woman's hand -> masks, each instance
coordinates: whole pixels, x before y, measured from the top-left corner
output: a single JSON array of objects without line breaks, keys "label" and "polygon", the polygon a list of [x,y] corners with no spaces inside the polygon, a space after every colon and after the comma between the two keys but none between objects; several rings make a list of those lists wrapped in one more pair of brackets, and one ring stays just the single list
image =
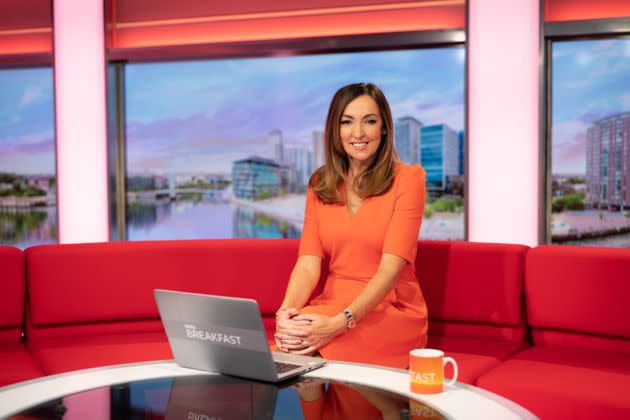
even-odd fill
[{"label": "woman's hand", "polygon": [[307,322],[308,324],[304,327],[302,327],[306,334],[299,337],[300,345],[287,345],[285,346],[291,353],[301,355],[311,355],[338,335],[346,330],[347,320],[343,314],[339,314],[332,317],[316,314],[300,314],[293,317],[293,320],[297,322]]},{"label": "woman's hand", "polygon": [[274,335],[276,346],[282,351],[286,352],[292,349],[300,349],[305,348],[303,341],[307,335],[306,328],[311,323],[308,321],[294,319],[299,313],[297,309],[293,308],[288,308],[280,312],[276,318],[276,331]]}]

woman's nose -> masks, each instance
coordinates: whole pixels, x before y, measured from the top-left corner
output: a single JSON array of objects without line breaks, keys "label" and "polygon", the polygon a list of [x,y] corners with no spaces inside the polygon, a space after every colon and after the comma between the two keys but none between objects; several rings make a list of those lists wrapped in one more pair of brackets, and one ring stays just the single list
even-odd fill
[{"label": "woman's nose", "polygon": [[362,138],[363,136],[364,131],[363,130],[363,126],[360,122],[358,123],[353,124],[353,129],[352,134],[354,138]]}]

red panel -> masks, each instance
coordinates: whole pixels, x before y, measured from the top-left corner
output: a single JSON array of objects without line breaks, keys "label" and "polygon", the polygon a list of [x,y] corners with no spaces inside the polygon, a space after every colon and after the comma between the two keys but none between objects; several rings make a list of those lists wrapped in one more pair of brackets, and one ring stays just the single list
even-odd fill
[{"label": "red panel", "polygon": [[23,320],[24,310],[25,280],[24,279],[24,255],[22,251],[17,248],[6,246],[0,246],[0,282],[2,289],[0,293],[0,329],[5,329],[12,330],[10,333],[0,334],[0,341],[6,341],[6,338],[16,342],[19,335],[14,333],[20,329]]},{"label": "red panel", "polygon": [[[140,21],[187,18],[214,16],[280,12],[318,9],[351,7],[375,5],[402,4],[420,4],[429,2],[436,3],[434,0],[303,0],[298,2],[286,0],[235,0],[228,2],[215,2],[204,0],[182,0],[175,2],[168,0],[108,0],[109,7],[114,9],[117,22],[136,22]],[[437,1],[448,4],[454,1]]]},{"label": "red panel", "polygon": [[[413,2],[411,8],[396,6],[372,9],[361,7],[355,10],[338,9],[311,9],[304,11],[297,11],[284,5],[284,7],[274,6],[272,14],[249,15],[245,14],[210,14],[194,19],[185,19],[177,18],[183,12],[168,16],[167,21],[118,22],[109,39],[109,48],[133,48],[245,41],[283,39],[362,34],[440,29],[461,28],[465,27],[465,9],[463,1],[446,1],[441,5],[428,7],[419,2]],[[136,14],[125,18],[137,20]],[[159,16],[166,12],[160,11]]]},{"label": "red panel", "polygon": [[556,246],[539,246],[529,252],[526,259],[525,284],[529,324],[533,327],[630,338],[630,319],[628,313],[628,302],[630,302],[630,283],[627,278],[630,271],[630,250],[588,247]]},{"label": "red panel", "polygon": [[507,342],[520,343],[527,339],[527,327],[523,319],[518,326],[500,326],[493,324],[467,323],[462,322],[430,320],[429,325],[429,334],[437,336],[443,336],[469,338],[477,338]]},{"label": "red panel", "polygon": [[47,53],[52,51],[52,0],[1,0],[0,5],[0,55],[39,53]]},{"label": "red panel", "polygon": [[521,320],[523,285],[522,275],[525,253],[529,250],[527,246],[460,242],[432,241],[420,241],[416,263],[416,273],[427,304],[430,319],[446,321],[463,321],[517,326]]},{"label": "red panel", "polygon": [[630,17],[630,2],[627,0],[600,0],[596,1],[588,0],[545,0],[545,21],[564,21],[611,18]]},{"label": "red panel", "polygon": [[158,315],[152,291],[159,288],[256,299],[259,303],[263,314],[274,314],[281,303],[289,276],[297,256],[297,240],[208,240],[204,241],[178,241],[128,242],[67,245],[52,245],[32,247],[26,250],[31,321],[35,326],[68,323],[79,323],[103,321],[157,319]]},{"label": "red panel", "polygon": [[23,345],[18,343],[2,343],[0,350],[0,387],[22,381],[33,379],[45,375],[39,367],[35,360]]},{"label": "red panel", "polygon": [[610,352],[598,352],[568,348],[534,347],[519,354],[479,378],[477,385],[503,396],[527,408],[542,419],[618,419],[627,418],[630,411],[630,400],[627,393],[630,388],[630,359],[627,355]]}]

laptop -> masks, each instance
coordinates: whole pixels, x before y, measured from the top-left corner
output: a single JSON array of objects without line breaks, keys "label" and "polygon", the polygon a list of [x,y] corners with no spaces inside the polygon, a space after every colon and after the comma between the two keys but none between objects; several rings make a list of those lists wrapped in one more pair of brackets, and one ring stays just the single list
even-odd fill
[{"label": "laptop", "polygon": [[251,299],[235,298],[155,289],[154,296],[175,360],[180,366],[190,368],[270,382],[279,382],[320,367],[326,363],[324,359],[279,352],[271,352],[257,302]]}]

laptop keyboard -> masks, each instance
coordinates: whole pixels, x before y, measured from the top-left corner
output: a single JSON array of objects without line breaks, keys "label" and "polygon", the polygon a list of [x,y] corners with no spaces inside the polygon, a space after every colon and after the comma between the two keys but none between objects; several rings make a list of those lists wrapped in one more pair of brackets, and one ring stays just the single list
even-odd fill
[{"label": "laptop keyboard", "polygon": [[275,366],[278,374],[281,374],[300,367],[302,366],[293,364],[285,363],[274,361]]}]

